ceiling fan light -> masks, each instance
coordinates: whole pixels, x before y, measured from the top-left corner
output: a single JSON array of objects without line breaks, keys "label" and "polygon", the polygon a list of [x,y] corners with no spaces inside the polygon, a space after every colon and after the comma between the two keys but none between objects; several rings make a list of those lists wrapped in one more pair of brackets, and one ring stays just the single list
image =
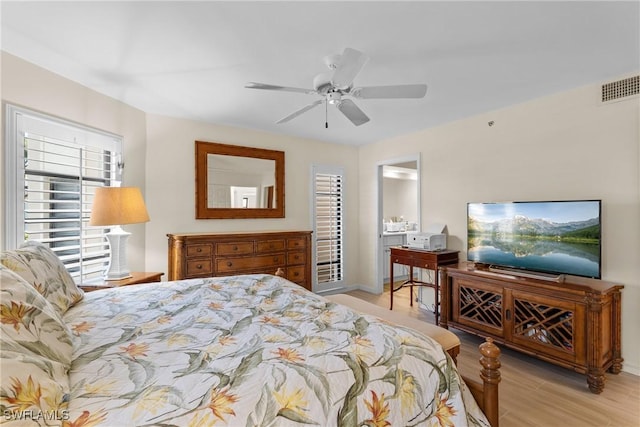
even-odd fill
[{"label": "ceiling fan light", "polygon": [[332,105],[339,104],[341,100],[342,96],[340,92],[331,92],[327,93],[327,102]]}]

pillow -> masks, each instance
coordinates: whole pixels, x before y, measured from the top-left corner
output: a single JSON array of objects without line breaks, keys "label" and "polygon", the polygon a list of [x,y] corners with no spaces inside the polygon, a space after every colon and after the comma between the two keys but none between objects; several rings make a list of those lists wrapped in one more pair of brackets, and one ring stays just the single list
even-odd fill
[{"label": "pillow", "polygon": [[84,292],[77,286],[61,261],[53,251],[40,243],[33,241],[26,241],[19,249],[1,252],[0,257],[0,263],[19,275],[29,283],[50,302],[60,315],[64,314],[68,309],[83,298]]},{"label": "pillow", "polygon": [[35,420],[40,419],[46,426],[62,426],[64,421],[69,419],[68,405],[70,392],[68,368],[57,362],[31,354],[18,353],[11,351],[1,350],[0,355],[0,406],[3,410],[2,417],[2,424],[9,426],[37,425]]},{"label": "pillow", "polygon": [[0,266],[0,349],[37,356],[61,363],[67,367],[71,365],[72,351],[71,332],[52,305],[28,283],[18,275],[12,271]]}]

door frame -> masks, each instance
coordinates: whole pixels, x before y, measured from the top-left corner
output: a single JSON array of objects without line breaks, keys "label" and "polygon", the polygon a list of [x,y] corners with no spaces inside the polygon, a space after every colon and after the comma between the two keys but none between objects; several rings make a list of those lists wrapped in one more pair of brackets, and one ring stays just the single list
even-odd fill
[{"label": "door frame", "polygon": [[376,245],[376,278],[374,290],[376,294],[381,294],[384,289],[384,269],[383,218],[383,167],[403,163],[415,161],[417,170],[417,180],[416,184],[417,190],[417,224],[418,230],[421,230],[421,180],[422,173],[421,170],[421,153],[393,158],[377,162],[376,167],[377,203],[376,228],[377,232]]}]

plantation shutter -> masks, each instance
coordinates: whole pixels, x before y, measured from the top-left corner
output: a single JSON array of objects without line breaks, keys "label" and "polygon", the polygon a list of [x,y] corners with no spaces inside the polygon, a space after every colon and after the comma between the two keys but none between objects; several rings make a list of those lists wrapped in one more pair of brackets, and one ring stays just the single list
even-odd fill
[{"label": "plantation shutter", "polygon": [[315,222],[314,234],[315,238],[316,274],[317,284],[327,284],[343,281],[343,178],[342,173],[326,173],[316,172],[314,176],[315,198],[314,202]]},{"label": "plantation shutter", "polygon": [[85,282],[102,277],[109,260],[109,247],[104,236],[109,228],[93,227],[88,226],[95,188],[114,185],[116,178],[118,160],[121,155],[121,138],[21,109],[13,109],[15,124],[13,143],[15,148],[14,155],[15,160],[13,201],[6,206],[16,206],[14,220],[16,233],[8,247],[19,246],[23,240],[36,240],[51,248],[62,261],[76,282]]}]

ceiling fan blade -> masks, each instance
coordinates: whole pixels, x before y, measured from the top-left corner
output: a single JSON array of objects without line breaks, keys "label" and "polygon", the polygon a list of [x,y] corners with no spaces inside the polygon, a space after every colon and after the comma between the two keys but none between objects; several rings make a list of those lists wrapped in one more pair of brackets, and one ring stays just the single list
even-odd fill
[{"label": "ceiling fan blade", "polygon": [[355,88],[349,93],[356,98],[365,99],[383,99],[406,98],[423,98],[426,94],[427,88],[427,84],[410,84],[406,85],[376,86]]},{"label": "ceiling fan blade", "polygon": [[298,110],[283,118],[276,122],[278,124],[284,123],[289,121],[309,110],[320,104],[324,102],[324,100],[318,100]]},{"label": "ceiling fan blade", "polygon": [[245,85],[245,88],[280,91],[293,92],[303,93],[308,94],[313,94],[317,92],[311,89],[297,88],[266,84],[253,82],[250,82]]},{"label": "ceiling fan blade", "polygon": [[354,125],[359,126],[369,121],[369,117],[352,101],[348,99],[344,99],[336,106]]},{"label": "ceiling fan blade", "polygon": [[349,48],[345,48],[340,60],[340,61],[335,70],[332,77],[332,84],[338,88],[342,88],[343,89],[351,86],[355,77],[361,70],[369,58],[363,53],[354,49]]}]

